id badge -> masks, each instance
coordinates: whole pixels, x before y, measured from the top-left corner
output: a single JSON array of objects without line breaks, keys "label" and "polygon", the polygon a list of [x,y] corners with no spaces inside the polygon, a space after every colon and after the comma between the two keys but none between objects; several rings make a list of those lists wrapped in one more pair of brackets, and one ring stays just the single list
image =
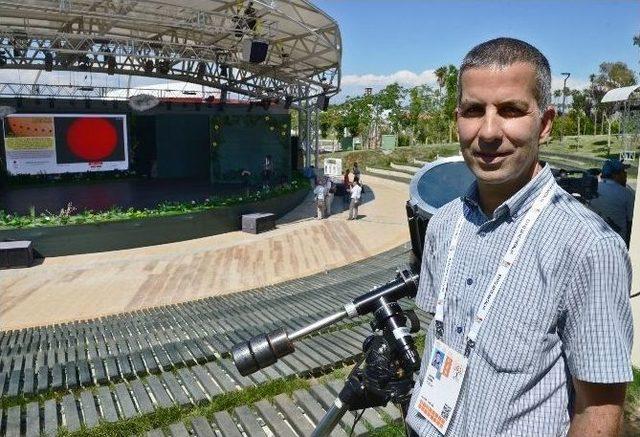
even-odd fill
[{"label": "id badge", "polygon": [[436,338],[431,354],[428,367],[417,400],[416,408],[422,416],[437,428],[442,434],[446,433],[448,427],[460,393],[467,367],[468,359]]}]

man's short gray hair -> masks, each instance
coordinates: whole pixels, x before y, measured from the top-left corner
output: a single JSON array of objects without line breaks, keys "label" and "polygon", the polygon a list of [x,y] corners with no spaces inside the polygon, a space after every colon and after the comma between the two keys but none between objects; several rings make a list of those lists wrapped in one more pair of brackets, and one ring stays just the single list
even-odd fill
[{"label": "man's short gray hair", "polygon": [[513,38],[501,37],[484,42],[476,46],[468,52],[461,64],[458,76],[458,104],[460,104],[462,92],[461,76],[465,71],[475,68],[504,68],[519,62],[527,63],[533,66],[536,73],[536,86],[534,92],[537,103],[541,112],[545,111],[551,104],[551,75],[549,62],[543,54],[535,47],[523,41]]}]

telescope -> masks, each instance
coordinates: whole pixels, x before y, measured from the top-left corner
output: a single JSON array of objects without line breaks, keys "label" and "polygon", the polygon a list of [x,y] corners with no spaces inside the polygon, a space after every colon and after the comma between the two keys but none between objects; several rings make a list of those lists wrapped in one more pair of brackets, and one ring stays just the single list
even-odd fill
[{"label": "telescope", "polygon": [[[241,374],[245,376],[275,363],[278,359],[295,351],[295,341],[344,319],[373,314],[372,327],[377,334],[367,337],[363,344],[363,357],[354,367],[337,399],[316,427],[313,436],[327,436],[346,412],[386,405],[390,402],[398,404],[405,416],[408,409],[413,383],[413,374],[420,368],[420,359],[411,334],[419,331],[419,320],[413,311],[402,309],[397,301],[405,297],[415,298],[419,277],[410,267],[398,270],[395,279],[360,296],[345,304],[343,310],[289,333],[284,328],[256,336],[233,347],[232,354],[236,366]],[[410,198],[406,205],[407,220],[411,241],[414,265],[422,258],[425,234],[428,222],[437,209],[463,194],[475,178],[460,155],[439,159],[424,166],[414,175],[409,188]]]},{"label": "telescope", "polygon": [[[385,405],[389,402],[397,403],[406,414],[413,382],[412,374],[420,368],[420,358],[411,334],[419,331],[420,322],[412,310],[403,310],[397,300],[407,297],[414,298],[417,291],[419,275],[407,267],[398,270],[396,278],[346,303],[342,310],[290,333],[283,328],[255,336],[249,340],[235,345],[232,349],[233,362],[241,375],[245,376],[273,364],[279,359],[295,351],[294,342],[344,319],[373,314],[372,328],[381,334],[368,336],[363,343],[364,356],[355,366],[337,399],[314,430],[313,436],[328,436],[347,411]],[[364,360],[364,369],[358,369]]]}]

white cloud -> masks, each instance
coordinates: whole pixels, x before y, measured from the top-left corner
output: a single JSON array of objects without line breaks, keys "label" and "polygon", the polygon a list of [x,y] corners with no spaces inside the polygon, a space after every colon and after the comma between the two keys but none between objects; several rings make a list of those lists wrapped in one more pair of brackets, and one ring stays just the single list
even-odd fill
[{"label": "white cloud", "polygon": [[342,79],[342,85],[351,87],[358,86],[363,88],[368,87],[383,87],[393,83],[397,83],[406,87],[412,87],[424,84],[435,85],[437,81],[433,70],[426,70],[420,73],[416,73],[408,70],[402,70],[386,75],[365,74],[363,75],[345,75]]},{"label": "white cloud", "polygon": [[344,75],[341,82],[341,91],[336,98],[337,101],[341,101],[347,96],[357,96],[363,94],[365,88],[371,87],[374,93],[379,91],[388,85],[395,83],[408,88],[424,84],[436,87],[437,85],[436,78],[433,70],[427,70],[418,73],[407,70],[400,70],[387,75],[369,74],[356,75],[352,74]]},{"label": "white cloud", "polygon": [[[570,76],[567,81],[567,87],[571,89],[583,89],[588,87],[590,83],[588,79],[589,78],[585,78]],[[552,91],[557,89],[562,90],[564,80],[564,76],[560,75],[552,75]]]}]

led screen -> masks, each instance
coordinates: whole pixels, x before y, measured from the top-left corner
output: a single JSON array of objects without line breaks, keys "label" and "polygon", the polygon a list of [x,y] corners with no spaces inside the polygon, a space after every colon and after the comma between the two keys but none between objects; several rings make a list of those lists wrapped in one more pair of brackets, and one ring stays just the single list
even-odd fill
[{"label": "led screen", "polygon": [[11,174],[52,174],[76,172],[122,170],[128,170],[128,151],[126,137],[126,115],[100,115],[58,114],[54,115],[32,114],[14,114],[5,118],[3,123],[4,143],[7,171]]}]

